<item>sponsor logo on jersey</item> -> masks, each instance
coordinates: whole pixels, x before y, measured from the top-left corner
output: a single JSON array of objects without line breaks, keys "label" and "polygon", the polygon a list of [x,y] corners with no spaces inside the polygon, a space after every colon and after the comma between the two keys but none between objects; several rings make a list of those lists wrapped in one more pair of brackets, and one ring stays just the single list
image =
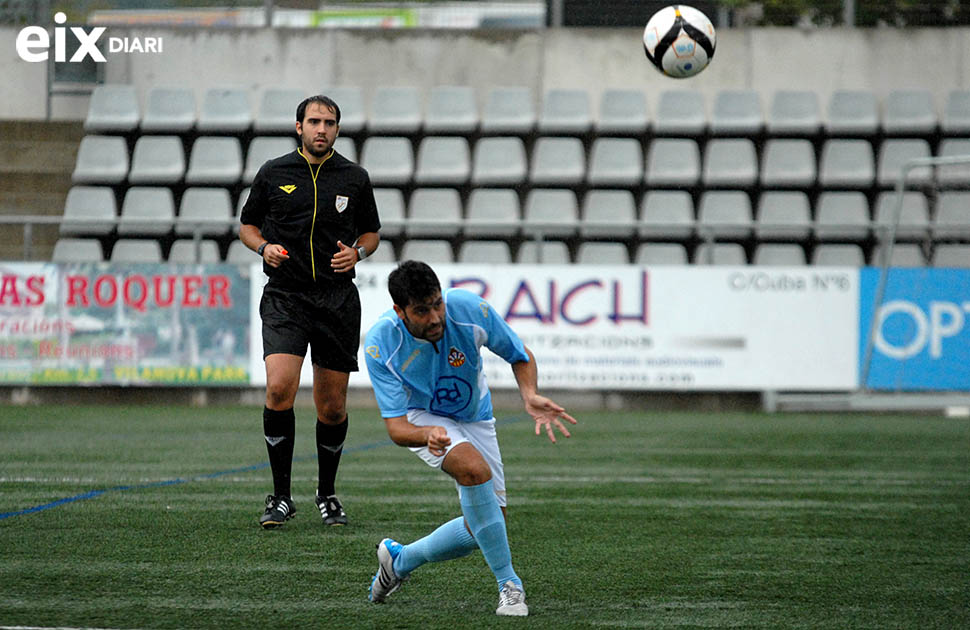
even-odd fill
[{"label": "sponsor logo on jersey", "polygon": [[348,197],[341,195],[337,195],[335,202],[335,207],[338,213],[342,213],[347,208],[349,201]]},{"label": "sponsor logo on jersey", "polygon": [[291,194],[298,187],[295,185],[282,185],[278,188],[288,194]]},{"label": "sponsor logo on jersey", "polygon": [[483,301],[479,305],[480,310],[482,311],[483,317],[487,318],[488,316],[489,307],[487,303]]},{"label": "sponsor logo on jersey", "polygon": [[453,367],[457,368],[462,366],[466,360],[466,355],[456,348],[452,346],[449,350],[448,359],[449,364]]}]

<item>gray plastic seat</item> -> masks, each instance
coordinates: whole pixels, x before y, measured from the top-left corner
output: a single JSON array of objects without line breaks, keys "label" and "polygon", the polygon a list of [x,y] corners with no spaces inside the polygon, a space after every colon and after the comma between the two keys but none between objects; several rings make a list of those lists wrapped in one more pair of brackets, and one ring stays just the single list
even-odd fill
[{"label": "gray plastic seat", "polygon": [[626,136],[641,137],[649,128],[650,120],[645,95],[642,90],[628,89],[607,89],[602,92],[600,99],[599,112],[594,122],[595,131],[600,136]]},{"label": "gray plastic seat", "polygon": [[544,238],[562,238],[574,236],[578,228],[578,204],[576,195],[573,191],[564,189],[533,189],[528,194],[526,198],[522,227],[523,233],[529,236],[535,236],[540,235]]},{"label": "gray plastic seat", "polygon": [[755,233],[757,239],[763,241],[805,241],[811,236],[811,210],[809,198],[806,193],[799,191],[764,191],[759,198],[757,206],[757,218]]},{"label": "gray plastic seat", "polygon": [[418,188],[412,192],[408,205],[408,212],[405,230],[407,237],[418,237],[453,238],[459,235],[462,224],[462,211],[461,198],[458,191],[452,188]]},{"label": "gray plastic seat", "polygon": [[[926,240],[929,235],[929,208],[927,198],[923,193],[912,191],[904,191],[899,224],[896,230],[896,240]],[[875,236],[881,240],[888,238],[888,229],[893,223],[897,200],[896,193],[887,191],[879,194],[875,204]]]},{"label": "gray plastic seat", "polygon": [[129,167],[128,150],[124,138],[117,136],[87,135],[82,138],[78,151],[75,166],[72,175],[72,182],[76,184],[119,184],[125,181]]},{"label": "gray plastic seat", "polygon": [[689,265],[689,259],[686,247],[682,244],[678,243],[656,243],[646,242],[639,245],[633,262],[638,265]]},{"label": "gray plastic seat", "polygon": [[335,151],[352,162],[357,162],[358,160],[356,145],[353,139],[345,136],[338,136],[335,141],[333,147]]},{"label": "gray plastic seat", "polygon": [[395,188],[374,188],[374,195],[381,223],[380,234],[382,238],[396,237],[403,234],[406,221],[405,216],[405,203],[402,191]]},{"label": "gray plastic seat", "polygon": [[175,207],[173,195],[171,189],[164,187],[133,186],[128,189],[123,200],[117,231],[119,235],[152,235],[159,236],[167,234],[172,230],[175,218]]},{"label": "gray plastic seat", "polygon": [[526,87],[495,87],[488,92],[482,112],[481,125],[482,134],[499,135],[516,135],[521,136],[529,134],[535,129],[537,120],[534,100],[531,90]]},{"label": "gray plastic seat", "polygon": [[935,246],[931,259],[931,266],[938,268],[957,268],[966,269],[970,268],[970,244],[961,243],[957,244],[955,243],[951,244],[943,243]]},{"label": "gray plastic seat", "polygon": [[414,169],[414,154],[411,142],[407,137],[370,136],[364,142],[361,152],[361,164],[369,173],[372,183],[376,186],[398,186],[407,184],[412,180]]},{"label": "gray plastic seat", "polygon": [[253,131],[258,134],[294,134],[296,120],[295,116],[297,107],[306,97],[305,91],[297,88],[267,88],[261,95],[257,112],[253,122]]},{"label": "gray plastic seat", "polygon": [[194,239],[176,239],[172,244],[167,258],[168,262],[182,264],[205,263],[218,263],[222,262],[218,243],[211,239],[201,239],[198,244],[198,251]]},{"label": "gray plastic seat", "polygon": [[363,262],[365,263],[394,263],[398,261],[397,257],[395,247],[390,241],[382,241],[379,245],[377,250],[371,253]]},{"label": "gray plastic seat", "polygon": [[861,241],[869,237],[871,221],[868,202],[864,194],[860,192],[824,192],[819,196],[816,206],[815,216],[816,224],[815,230],[817,238],[821,240],[846,240]]},{"label": "gray plastic seat", "polygon": [[[367,126],[367,112],[364,101],[363,91],[359,86],[345,85],[324,88],[321,93],[330,98],[337,104],[341,112],[341,118],[339,124],[341,134],[354,135],[360,132]],[[294,121],[295,119],[295,107],[294,103]]]},{"label": "gray plastic seat", "polygon": [[607,187],[613,186],[624,187],[636,187],[642,182],[644,175],[644,164],[643,151],[639,141],[631,138],[618,138],[600,137],[593,142],[586,180],[590,186]]},{"label": "gray plastic seat", "polygon": [[585,152],[582,142],[579,138],[567,137],[540,137],[535,144],[530,165],[530,180],[533,185],[548,186],[579,186],[583,181],[586,174],[586,165]]},{"label": "gray plastic seat", "polygon": [[235,217],[238,222],[241,218],[242,210],[249,196],[251,191],[251,187],[245,187],[239,194],[237,199],[236,208],[236,212]]},{"label": "gray plastic seat", "polygon": [[948,93],[941,120],[941,131],[947,136],[970,135],[970,90],[953,90]]},{"label": "gray plastic seat", "polygon": [[963,163],[936,167],[936,180],[941,188],[970,188],[970,138],[945,138],[940,143],[938,150],[938,157],[968,157],[967,161]]},{"label": "gray plastic seat", "polygon": [[804,249],[800,245],[788,243],[761,243],[756,246],[753,256],[752,264],[758,266],[804,266],[807,262]]},{"label": "gray plastic seat", "polygon": [[766,124],[768,133],[773,136],[815,136],[821,131],[822,121],[818,96],[815,91],[787,90],[779,90],[774,93]]},{"label": "gray plastic seat", "polygon": [[92,92],[87,113],[83,127],[86,133],[129,133],[137,129],[140,119],[140,113],[135,86],[127,84],[102,84],[96,86]]},{"label": "gray plastic seat", "polygon": [[625,244],[617,242],[584,242],[579,245],[576,258],[576,264],[589,265],[615,265],[620,266],[630,264],[630,260],[629,253]]},{"label": "gray plastic seat", "polygon": [[193,235],[197,232],[206,236],[224,236],[230,229],[230,221],[232,217],[232,206],[228,190],[224,188],[193,187],[186,189],[182,197],[175,225],[176,234],[183,235]]},{"label": "gray plastic seat", "polygon": [[396,135],[407,135],[417,133],[421,128],[423,117],[421,95],[417,87],[410,86],[397,86],[393,87],[378,87],[374,92],[368,124],[370,132],[375,134]]},{"label": "gray plastic seat", "polygon": [[669,90],[661,93],[659,97],[654,125],[654,132],[659,135],[698,136],[706,132],[708,121],[703,94],[695,90]]},{"label": "gray plastic seat", "polygon": [[57,239],[54,245],[51,257],[52,262],[63,263],[76,263],[99,262],[104,261],[104,252],[100,241],[95,238],[86,238],[66,237]]},{"label": "gray plastic seat", "polygon": [[540,243],[532,240],[523,242],[520,246],[516,255],[516,264],[543,264],[566,265],[571,263],[569,252],[566,243],[559,241],[543,241]]},{"label": "gray plastic seat", "polygon": [[511,252],[508,243],[504,241],[488,240],[466,241],[459,246],[458,263],[485,264],[490,265],[497,264],[507,264],[512,262]]},{"label": "gray plastic seat", "polygon": [[643,239],[660,238],[687,239],[693,236],[695,225],[695,216],[693,199],[687,191],[648,191],[644,196],[641,202],[638,230],[638,235]]},{"label": "gray plastic seat", "polygon": [[760,177],[762,186],[769,188],[798,188],[807,189],[815,186],[817,179],[817,161],[813,145],[810,141],[802,139],[769,139],[766,144],[762,160],[761,173]]},{"label": "gray plastic seat", "polygon": [[824,243],[816,246],[812,252],[811,261],[811,265],[830,267],[834,266],[857,267],[861,267],[865,266],[865,256],[861,246],[854,244],[844,244]]},{"label": "gray plastic seat", "polygon": [[294,151],[297,147],[297,142],[294,137],[272,136],[260,136],[252,139],[247,150],[245,165],[242,178],[242,182],[247,185],[252,183],[259,169],[269,160],[277,158]]},{"label": "gray plastic seat", "polygon": [[585,89],[560,89],[554,88],[546,91],[543,98],[541,111],[538,120],[538,130],[540,134],[551,135],[584,135],[590,131],[592,123],[590,108],[589,95]]},{"label": "gray plastic seat", "polygon": [[820,159],[819,174],[819,184],[826,188],[851,189],[866,189],[872,186],[875,176],[875,164],[872,146],[867,140],[857,139],[829,139],[823,146]]},{"label": "gray plastic seat", "polygon": [[743,247],[737,243],[701,243],[696,249],[694,253],[693,264],[698,265],[731,266],[742,266],[747,265],[747,256]]},{"label": "gray plastic seat", "polygon": [[709,188],[733,188],[753,186],[758,180],[758,164],[757,155],[754,144],[751,140],[743,138],[720,139],[711,139],[705,147],[702,177],[703,184]]},{"label": "gray plastic seat", "polygon": [[699,146],[695,140],[683,138],[656,138],[650,144],[647,153],[645,180],[648,187],[691,187],[698,184],[701,174],[701,163]]},{"label": "gray plastic seat", "polygon": [[259,261],[258,255],[252,250],[247,247],[240,240],[236,239],[231,242],[228,248],[225,260],[226,263],[241,265],[247,265]]},{"label": "gray plastic seat", "polygon": [[637,233],[636,203],[632,193],[626,190],[591,190],[584,197],[582,207],[582,220],[580,226],[580,235],[586,238],[614,238],[625,239],[633,237]]},{"label": "gray plastic seat", "polygon": [[245,89],[230,87],[213,87],[205,91],[197,125],[199,132],[206,134],[239,134],[249,130],[253,123],[253,118],[248,93]]},{"label": "gray plastic seat", "polygon": [[525,146],[521,138],[511,137],[490,137],[482,138],[476,142],[473,152],[471,181],[474,186],[512,186],[520,184],[526,180],[528,169]]},{"label": "gray plastic seat", "polygon": [[[891,256],[889,262],[889,266],[894,267],[917,268],[927,266],[927,260],[919,245],[912,243],[896,243],[892,248]],[[883,259],[888,244],[877,244],[873,251],[871,261],[871,266],[877,267],[883,265]]]},{"label": "gray plastic seat", "polygon": [[146,104],[140,127],[142,133],[182,134],[188,132],[195,126],[197,118],[195,95],[190,88],[158,86],[150,89],[146,97]]},{"label": "gray plastic seat", "polygon": [[473,189],[468,198],[466,213],[463,229],[465,235],[471,237],[502,237],[511,238],[519,233],[521,224],[521,214],[519,198],[513,189]]},{"label": "gray plastic seat", "polygon": [[970,192],[964,191],[947,191],[940,194],[937,200],[932,227],[932,236],[934,240],[948,239],[970,240]]},{"label": "gray plastic seat", "polygon": [[181,181],[185,174],[186,164],[184,151],[181,139],[177,136],[168,135],[156,136],[143,135],[139,137],[134,146],[128,180],[132,185],[167,185],[176,184]]},{"label": "gray plastic seat", "polygon": [[884,112],[882,124],[883,130],[887,135],[904,136],[923,136],[935,133],[938,122],[932,95],[928,89],[908,89],[906,90],[892,90],[884,99]]},{"label": "gray plastic seat", "polygon": [[[887,139],[880,145],[877,161],[877,183],[883,187],[895,187],[901,175],[904,164],[912,159],[930,157],[931,153],[929,144],[926,140],[918,139]],[[910,185],[928,185],[932,178],[932,169],[928,167],[917,167],[908,171],[906,182]]]},{"label": "gray plastic seat", "polygon": [[421,261],[429,264],[444,263],[454,263],[454,254],[451,243],[446,240],[432,239],[412,239],[404,242],[400,255],[400,260],[412,260]]},{"label": "gray plastic seat", "polygon": [[160,243],[154,239],[121,238],[117,240],[112,248],[109,260],[115,263],[162,263],[163,259]]},{"label": "gray plastic seat", "polygon": [[742,239],[750,237],[752,233],[752,210],[750,198],[747,194],[741,191],[707,191],[701,195],[698,211],[698,234],[703,239],[710,235],[719,238]]},{"label": "gray plastic seat", "polygon": [[720,90],[715,96],[710,123],[711,133],[717,136],[756,136],[763,131],[765,122],[759,94],[754,90]]},{"label": "gray plastic seat", "polygon": [[479,124],[479,117],[474,88],[467,86],[433,86],[429,92],[428,106],[424,120],[424,132],[428,134],[442,134],[465,135],[471,134],[477,131]]},{"label": "gray plastic seat", "polygon": [[110,187],[90,186],[73,186],[68,192],[62,220],[59,227],[59,234],[64,235],[106,235],[114,231],[117,218],[117,205],[114,193]]},{"label": "gray plastic seat", "polygon": [[876,96],[872,92],[865,90],[836,90],[830,97],[828,109],[828,116],[825,126],[828,133],[832,136],[873,136],[879,131],[879,116]]},{"label": "gray plastic seat", "polygon": [[190,151],[188,166],[185,176],[185,183],[190,186],[199,184],[232,186],[239,182],[243,171],[243,159],[241,145],[237,138],[229,136],[200,136],[195,140]]},{"label": "gray plastic seat", "polygon": [[458,136],[429,136],[422,139],[418,147],[416,168],[414,175],[414,182],[419,185],[462,185],[468,183],[471,173],[471,160],[469,144],[466,138]]}]

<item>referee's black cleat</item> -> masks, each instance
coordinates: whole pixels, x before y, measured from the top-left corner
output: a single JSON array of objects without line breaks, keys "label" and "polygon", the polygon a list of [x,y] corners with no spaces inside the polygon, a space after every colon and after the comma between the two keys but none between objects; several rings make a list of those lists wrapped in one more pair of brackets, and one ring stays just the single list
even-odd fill
[{"label": "referee's black cleat", "polygon": [[348,520],[340,502],[334,494],[324,498],[317,495],[315,501],[317,506],[320,511],[323,521],[326,525],[337,526],[347,525]]},{"label": "referee's black cleat", "polygon": [[282,495],[278,497],[273,495],[266,496],[266,507],[264,512],[259,521],[261,526],[265,529],[270,529],[282,526],[286,521],[294,516],[296,511],[291,499],[289,496]]}]

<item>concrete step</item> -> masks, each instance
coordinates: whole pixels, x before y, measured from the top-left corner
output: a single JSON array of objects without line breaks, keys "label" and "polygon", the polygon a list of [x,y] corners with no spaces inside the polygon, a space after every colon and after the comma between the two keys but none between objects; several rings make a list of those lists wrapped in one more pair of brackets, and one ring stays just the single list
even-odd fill
[{"label": "concrete step", "polygon": [[37,193],[41,192],[63,194],[65,197],[72,184],[71,179],[71,171],[46,173],[26,172],[0,173],[0,194],[11,193]]},{"label": "concrete step", "polygon": [[0,215],[49,215],[58,216],[63,213],[67,193],[45,190],[39,191],[26,191],[22,190],[12,191],[0,191]]},{"label": "concrete step", "polygon": [[48,174],[69,173],[73,172],[78,151],[79,141],[46,141],[42,142],[15,140],[1,140],[0,145],[0,175],[6,175],[14,173],[37,173]]}]

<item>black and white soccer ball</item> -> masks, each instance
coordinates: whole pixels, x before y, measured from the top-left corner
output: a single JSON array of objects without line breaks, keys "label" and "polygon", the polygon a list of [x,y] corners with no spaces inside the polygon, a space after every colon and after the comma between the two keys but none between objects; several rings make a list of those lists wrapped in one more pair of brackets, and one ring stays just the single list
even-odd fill
[{"label": "black and white soccer ball", "polygon": [[660,10],[652,16],[646,25],[643,36],[644,49],[647,57],[661,73],[674,78],[687,78],[697,75],[708,66],[714,55],[716,44],[716,34],[712,23],[704,13],[688,5],[671,5]]}]

